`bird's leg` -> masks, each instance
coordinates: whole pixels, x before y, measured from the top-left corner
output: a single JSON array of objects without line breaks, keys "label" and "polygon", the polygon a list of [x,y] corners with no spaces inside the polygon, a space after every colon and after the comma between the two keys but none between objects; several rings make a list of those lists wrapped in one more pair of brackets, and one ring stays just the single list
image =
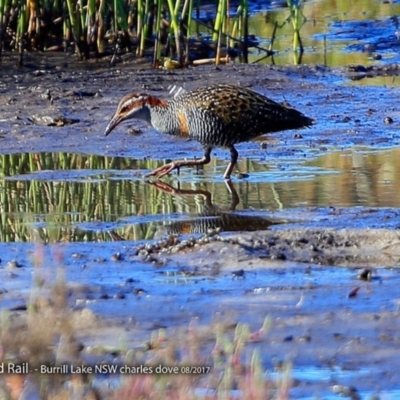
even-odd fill
[{"label": "bird's leg", "polygon": [[229,209],[233,211],[235,210],[240,201],[240,199],[236,190],[231,180],[225,180],[225,183],[228,190],[232,197],[231,204]]},{"label": "bird's leg", "polygon": [[233,145],[229,147],[231,155],[231,160],[224,174],[223,178],[227,180],[230,180],[230,177],[234,167],[236,164],[238,157],[238,153],[234,146]]},{"label": "bird's leg", "polygon": [[211,159],[211,155],[212,147],[205,147],[204,154],[202,158],[193,160],[177,160],[164,165],[156,169],[150,173],[145,176],[156,176],[157,178],[161,178],[164,176],[169,174],[172,170],[182,168],[180,167],[193,166],[204,165],[209,163]]},{"label": "bird's leg", "polygon": [[175,188],[165,182],[157,180],[158,181],[147,181],[146,184],[153,186],[165,193],[172,195],[178,196],[191,195],[199,195],[203,196],[206,200],[206,205],[211,204],[211,194],[209,191],[203,190],[197,190],[189,189],[191,190],[180,189],[180,185],[178,181],[178,188]]}]

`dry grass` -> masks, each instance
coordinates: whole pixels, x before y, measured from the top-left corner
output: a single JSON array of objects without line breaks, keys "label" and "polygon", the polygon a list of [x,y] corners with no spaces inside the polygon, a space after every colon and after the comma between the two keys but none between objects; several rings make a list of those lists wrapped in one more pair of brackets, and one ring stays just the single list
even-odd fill
[{"label": "dry grass", "polygon": [[[137,350],[128,346],[102,352],[102,356],[80,344],[83,310],[73,310],[68,301],[69,293],[68,284],[65,280],[61,254],[57,257],[59,265],[55,269],[55,277],[45,268],[42,250],[39,246],[34,257],[33,285],[26,310],[2,312],[0,322],[0,365],[21,364],[28,363],[31,372],[18,374],[0,374],[0,399],[38,398],[55,400],[75,398],[84,399],[147,399],[151,400],[166,399],[246,399],[250,400],[287,399],[290,385],[290,373],[283,374],[282,380],[278,382],[266,378],[259,353],[255,347],[268,340],[267,333],[270,323],[269,318],[258,331],[251,333],[248,326],[241,324],[234,326],[225,326],[219,323],[204,327],[191,322],[183,334],[162,329],[154,332],[146,345]],[[74,365],[75,369],[84,364],[92,367],[106,363],[133,368],[146,367],[152,373],[142,374],[97,374],[75,373],[46,374],[40,373],[41,366]],[[157,366],[175,368],[174,373],[159,373]],[[194,366],[197,373],[181,373],[190,371]],[[246,363],[246,354],[253,354]],[[116,361],[111,363],[110,352]],[[93,317],[94,325],[97,317]]]}]

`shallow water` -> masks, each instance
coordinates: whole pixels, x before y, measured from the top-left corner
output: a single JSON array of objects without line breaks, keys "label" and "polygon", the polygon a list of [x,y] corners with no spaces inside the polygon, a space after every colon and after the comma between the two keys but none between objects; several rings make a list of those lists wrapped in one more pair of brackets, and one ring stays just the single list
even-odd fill
[{"label": "shallow water", "polygon": [[[232,327],[238,321],[251,327],[252,331],[259,328],[268,315],[274,321],[268,333],[259,341],[247,343],[242,357],[248,360],[255,349],[259,349],[266,371],[265,377],[274,380],[279,379],[280,373],[274,372],[276,363],[293,359],[293,367],[289,374],[294,383],[290,398],[305,399],[319,394],[325,398],[338,398],[331,395],[333,385],[362,386],[362,396],[384,391],[395,396],[396,379],[389,383],[389,377],[398,369],[398,360],[394,353],[395,365],[390,364],[387,359],[392,352],[380,347],[390,346],[392,333],[395,342],[398,322],[395,300],[400,276],[394,269],[379,269],[379,278],[364,283],[357,299],[351,300],[345,295],[357,283],[357,270],[279,261],[270,261],[258,266],[249,262],[243,276],[235,276],[235,265],[192,267],[184,258],[158,265],[140,260],[134,253],[131,242],[110,243],[62,243],[50,246],[20,243],[8,244],[0,243],[0,250],[4,264],[12,257],[18,260],[19,267],[0,268],[0,289],[7,288],[7,296],[0,296],[0,306],[11,310],[24,308],[28,298],[34,298],[65,274],[68,290],[68,302],[74,310],[89,308],[100,316],[115,319],[115,326],[110,326],[108,331],[92,322],[84,328],[96,330],[83,338],[87,349],[106,344],[108,348],[119,349],[122,342],[135,349],[140,348],[152,331],[165,327],[170,335],[173,330],[194,320],[201,326],[210,324],[217,319]],[[357,363],[354,359],[352,342],[358,352],[372,357],[376,351],[386,362]],[[99,378],[95,385],[107,382],[116,387],[127,377],[123,375],[117,378]],[[121,252],[122,258],[113,261],[111,255]],[[387,342],[380,339],[382,332],[388,332]],[[213,347],[214,341],[210,338],[204,346]],[[382,386],[375,381],[381,376],[385,379]],[[369,384],[356,384],[365,379]],[[31,268],[32,260],[36,260],[35,267]],[[371,323],[374,328],[367,333]]]},{"label": "shallow water", "polygon": [[[129,65],[119,71],[99,72],[93,84],[96,88],[105,82],[103,96],[89,98],[66,93],[67,88],[78,86],[79,77],[65,78],[65,88],[54,90],[56,111],[81,119],[78,125],[72,127],[42,127],[25,120],[44,106],[37,93],[58,85],[57,80],[41,83],[40,76],[29,82],[29,75],[14,78],[25,82],[2,106],[2,153],[25,152],[1,157],[0,202],[1,236],[1,257],[1,307],[23,309],[37,289],[36,273],[43,274],[44,289],[50,287],[58,266],[63,264],[69,288],[68,305],[74,308],[90,308],[97,316],[114,318],[105,334],[97,325],[83,338],[87,348],[96,343],[119,347],[123,337],[130,347],[140,346],[160,326],[170,329],[185,326],[194,318],[204,324],[221,317],[232,327],[239,321],[258,329],[269,314],[274,320],[274,328],[263,342],[249,345],[249,352],[262,348],[264,368],[273,370],[273,357],[293,357],[294,375],[306,386],[303,392],[294,392],[294,399],[319,394],[314,388],[322,381],[321,395],[329,399],[331,385],[323,379],[332,363],[340,372],[349,362],[363,373],[365,365],[373,365],[367,384],[356,374],[335,374],[340,384],[358,385],[362,394],[392,389],[397,383],[398,357],[390,350],[396,346],[398,327],[398,230],[399,184],[398,112],[393,102],[398,90],[334,85],[338,76],[318,77],[318,84],[307,86],[302,79],[293,90],[292,76],[285,71],[276,82],[287,83],[286,90],[267,83],[272,69],[252,70],[250,80],[241,81],[242,70],[236,65],[214,71],[214,82],[224,79],[263,89],[272,85],[271,98],[286,99],[318,120],[318,125],[302,133],[304,140],[294,139],[290,133],[275,134],[263,149],[258,142],[238,145],[241,157],[233,187],[227,187],[222,178],[227,161],[226,151],[216,149],[212,162],[202,170],[182,169],[180,177],[173,175],[156,186],[145,182],[143,174],[157,167],[169,157],[192,157],[201,153],[198,143],[173,140],[153,132],[136,123],[123,127],[111,137],[103,138],[104,126],[120,96],[126,92],[126,77],[136,79],[137,85],[159,93],[172,81],[200,83],[211,71],[203,68],[173,73],[162,71],[128,71]],[[383,241],[381,229],[373,232],[373,237],[353,245],[342,238],[332,240],[333,259],[317,249],[327,245],[323,232],[317,232],[301,249],[301,261],[292,262],[267,253],[236,253],[220,249],[215,253],[176,254],[175,259],[156,255],[154,260],[135,255],[138,241],[171,232],[193,235],[218,228],[227,231],[261,229],[278,236],[276,232],[294,230],[299,236],[313,226],[337,230],[350,227],[363,232],[383,227],[390,231],[390,240]],[[355,269],[373,266],[372,275],[380,280],[360,281]],[[283,237],[275,249],[293,250],[293,236]],[[131,127],[142,131],[141,136],[133,137],[125,133]],[[57,243],[51,247],[16,242]],[[312,336],[312,341],[303,343],[300,337],[305,334]],[[354,287],[360,288],[357,297],[348,298]],[[86,88],[88,77],[82,74],[81,88]],[[321,374],[314,385],[315,369],[321,368]],[[393,117],[394,124],[383,123],[386,116]],[[346,252],[341,243],[349,244],[352,253]],[[42,149],[50,151],[45,153],[25,153]],[[19,264],[14,267],[7,263],[13,260]],[[371,239],[376,246],[371,252]]]},{"label": "shallow water", "polygon": [[[265,4],[255,3],[251,10],[253,14],[250,20],[250,33],[254,34],[259,40],[261,46],[268,49],[275,22],[283,26],[277,30],[273,48],[276,52],[273,59],[269,58],[261,62],[283,65],[296,63],[317,64],[331,66],[340,66],[354,64],[368,65],[370,64],[395,63],[399,61],[398,49],[399,43],[398,39],[400,30],[397,17],[400,13],[400,4],[396,2],[385,2],[378,0],[344,1],[338,0],[318,0],[306,2],[304,8],[305,23],[301,29],[301,37],[306,51],[300,61],[292,52],[292,42],[293,32],[291,23],[286,21],[289,17],[289,11],[287,7],[279,8],[265,8]],[[251,48],[251,61],[263,60],[263,53]]]},{"label": "shallow water", "polygon": [[[159,163],[140,162],[127,158],[92,156],[62,153],[46,153],[3,156],[3,170],[5,174],[1,180],[0,198],[3,205],[2,210],[3,228],[0,241],[32,241],[36,235],[46,241],[113,240],[111,232],[129,240],[151,239],[166,233],[203,233],[210,229],[220,228],[224,231],[267,229],[269,225],[281,222],[269,219],[274,211],[299,207],[350,207],[355,206],[400,207],[400,149],[379,150],[355,149],[333,152],[304,162],[282,159],[264,162],[242,159],[237,168],[243,174],[234,179],[231,188],[226,185],[220,176],[226,163],[216,160],[202,170],[184,169],[179,177],[175,175],[164,183],[155,184],[145,180],[141,175]],[[37,164],[23,161],[29,159],[42,159],[41,169],[37,171]],[[20,168],[4,168],[4,164],[8,165],[12,162]]]}]

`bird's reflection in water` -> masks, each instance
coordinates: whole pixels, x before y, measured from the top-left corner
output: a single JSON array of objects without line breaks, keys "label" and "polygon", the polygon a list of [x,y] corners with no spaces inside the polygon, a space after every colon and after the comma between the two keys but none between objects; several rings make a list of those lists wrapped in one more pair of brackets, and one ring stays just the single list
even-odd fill
[{"label": "bird's reflection in water", "polygon": [[258,215],[245,215],[235,210],[240,201],[239,197],[231,181],[225,181],[231,198],[230,206],[224,208],[212,203],[212,193],[206,190],[192,190],[176,188],[162,181],[147,182],[158,189],[172,196],[201,196],[205,199],[203,209],[199,214],[190,215],[190,218],[183,221],[177,221],[169,222],[158,229],[155,235],[156,238],[168,234],[185,234],[208,233],[215,231],[219,232],[234,231],[247,231],[266,230],[272,225],[284,223],[285,221],[277,219],[266,218]]}]

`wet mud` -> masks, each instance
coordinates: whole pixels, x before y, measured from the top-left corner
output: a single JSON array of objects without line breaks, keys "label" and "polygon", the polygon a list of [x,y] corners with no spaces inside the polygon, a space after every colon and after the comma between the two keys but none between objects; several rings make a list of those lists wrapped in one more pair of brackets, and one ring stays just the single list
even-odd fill
[{"label": "wet mud", "polygon": [[[356,391],[361,398],[374,393],[393,393],[400,388],[399,361],[395,351],[399,341],[399,266],[400,255],[399,210],[375,207],[333,207],[285,209],[266,213],[252,224],[252,211],[213,210],[185,223],[163,226],[156,241],[139,243],[115,236],[113,242],[40,244],[34,243],[0,243],[0,306],[23,318],[33,289],[34,256],[38,250],[41,255],[44,287],[54,281],[61,258],[68,289],[68,299],[83,347],[82,358],[96,345],[118,346],[121,336],[132,349],[142,346],[153,330],[162,328],[175,332],[178,338],[186,333],[191,320],[203,327],[217,323],[230,327],[246,322],[255,331],[268,316],[272,322],[269,332],[257,342],[249,344],[249,352],[259,349],[265,368],[273,370],[277,363],[291,361],[293,366],[292,398],[327,397]],[[204,85],[225,82],[250,87],[278,101],[286,101],[317,121],[314,127],[300,132],[281,132],[260,140],[266,144],[265,166],[270,160],[291,159],[295,163],[304,158],[312,159],[322,154],[359,146],[377,150],[399,146],[400,111],[393,99],[400,95],[397,87],[350,86],[350,78],[366,78],[364,70],[336,69],[308,66],[286,68],[261,65],[206,66],[184,70],[154,71],[145,63],[126,59],[112,68],[104,62],[69,65],[63,59],[32,57],[27,68],[16,69],[10,55],[0,81],[0,154],[52,151],[61,151],[147,159],[191,158],[202,153],[199,143],[159,135],[140,122],[125,125],[106,138],[102,133],[120,98],[128,91],[144,91],[167,98],[169,85],[177,85],[189,89]],[[260,141],[238,146],[240,157],[260,160]],[[298,372],[312,367],[327,373],[319,378]],[[216,149],[212,156],[227,161],[230,155],[222,149]],[[138,180],[144,171],[136,170],[131,174]],[[254,226],[253,232],[245,232],[246,223]],[[388,73],[387,69],[373,72],[378,75]]]}]

